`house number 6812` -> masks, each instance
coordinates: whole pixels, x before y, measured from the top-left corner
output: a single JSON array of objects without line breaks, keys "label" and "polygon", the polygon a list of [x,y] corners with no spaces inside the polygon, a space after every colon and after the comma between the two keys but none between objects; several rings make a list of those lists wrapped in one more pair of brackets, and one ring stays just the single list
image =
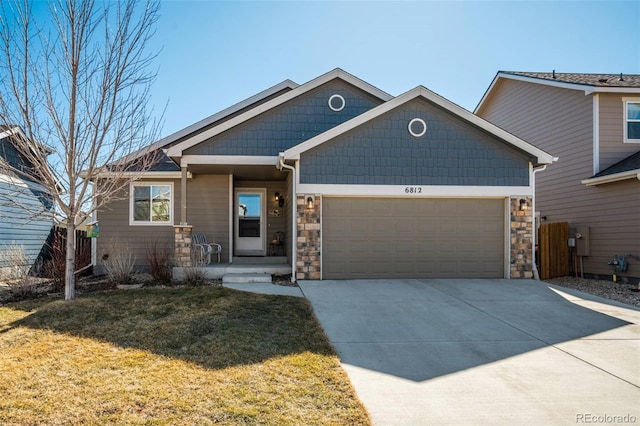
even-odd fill
[{"label": "house number 6812", "polygon": [[405,193],[410,194],[421,194],[422,192],[422,187],[405,187]]}]

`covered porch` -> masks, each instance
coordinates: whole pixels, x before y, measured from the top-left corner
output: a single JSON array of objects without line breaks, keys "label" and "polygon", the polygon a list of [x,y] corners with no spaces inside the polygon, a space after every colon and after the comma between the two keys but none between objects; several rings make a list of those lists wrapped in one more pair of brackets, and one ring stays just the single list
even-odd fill
[{"label": "covered porch", "polygon": [[[236,274],[288,275],[292,273],[292,252],[296,238],[291,231],[295,216],[290,173],[276,169],[277,157],[255,158],[208,156],[183,156],[181,160],[181,170],[179,206],[179,224],[174,226],[175,249],[173,277],[177,279],[183,278],[186,268],[200,267],[208,279],[218,279]],[[193,257],[197,247],[193,238],[197,235],[204,235],[208,244],[220,244],[222,248],[219,259],[217,254],[211,256],[210,261],[204,262]]]}]

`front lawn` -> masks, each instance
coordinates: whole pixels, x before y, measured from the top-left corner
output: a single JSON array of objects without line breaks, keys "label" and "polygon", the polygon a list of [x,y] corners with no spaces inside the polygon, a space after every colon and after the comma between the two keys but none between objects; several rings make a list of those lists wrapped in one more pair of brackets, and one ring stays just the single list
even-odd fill
[{"label": "front lawn", "polygon": [[27,301],[0,306],[0,424],[270,424],[274,425],[325,424],[369,424],[368,415],[356,396],[336,356],[305,299],[254,294],[213,287],[184,288],[128,290],[84,295],[72,302],[41,300]]}]

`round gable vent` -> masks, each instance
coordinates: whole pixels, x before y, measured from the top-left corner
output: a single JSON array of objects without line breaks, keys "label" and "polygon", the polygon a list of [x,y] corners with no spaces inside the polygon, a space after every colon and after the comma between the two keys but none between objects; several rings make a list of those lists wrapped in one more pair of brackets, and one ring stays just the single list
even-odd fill
[{"label": "round gable vent", "polygon": [[338,94],[334,94],[329,98],[328,103],[330,109],[336,112],[338,112],[344,109],[345,105],[345,100],[342,96]]},{"label": "round gable vent", "polygon": [[426,125],[425,121],[419,118],[414,118],[409,122],[408,126],[408,130],[411,135],[415,137],[420,137],[424,135],[426,133],[427,129],[427,125]]}]

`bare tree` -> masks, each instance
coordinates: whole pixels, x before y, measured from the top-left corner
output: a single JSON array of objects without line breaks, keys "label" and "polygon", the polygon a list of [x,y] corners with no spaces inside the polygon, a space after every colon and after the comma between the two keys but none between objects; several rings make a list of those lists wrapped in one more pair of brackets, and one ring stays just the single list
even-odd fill
[{"label": "bare tree", "polygon": [[150,87],[157,73],[149,68],[158,54],[148,52],[148,43],[153,35],[160,4],[155,0],[138,1],[132,0],[99,1],[91,0],[51,0],[46,4],[23,0],[3,1],[0,19],[0,126],[10,130],[13,143],[29,165],[28,170],[12,169],[15,175],[23,174],[47,189],[56,205],[55,211],[66,225],[67,235],[65,282],[65,300],[72,300],[75,296],[75,231],[78,224],[85,216],[118,197],[122,197],[123,189],[154,163],[156,153],[146,148],[159,136],[159,127],[149,108]]}]

